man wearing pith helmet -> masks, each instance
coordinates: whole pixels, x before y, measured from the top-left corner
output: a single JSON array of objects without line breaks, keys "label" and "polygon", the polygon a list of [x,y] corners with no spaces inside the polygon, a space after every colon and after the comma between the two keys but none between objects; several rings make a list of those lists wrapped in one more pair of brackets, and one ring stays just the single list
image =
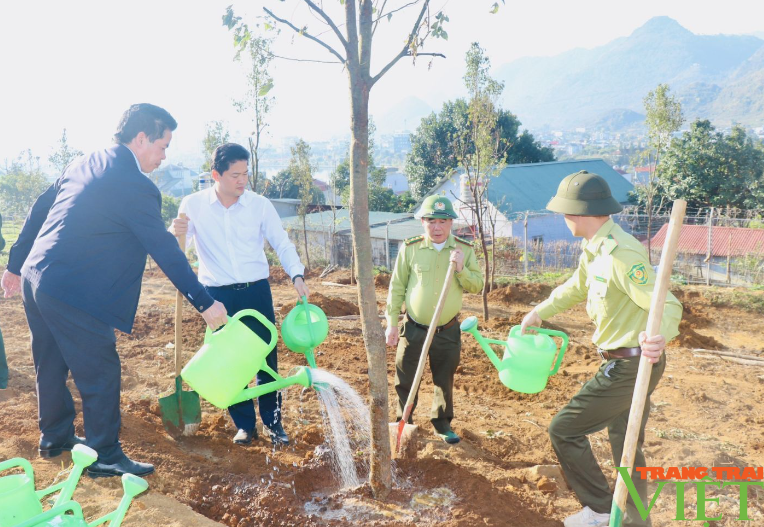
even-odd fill
[{"label": "man wearing pith helmet", "polygon": [[[461,440],[450,427],[454,416],[453,401],[453,380],[460,358],[461,343],[458,316],[461,309],[463,291],[477,293],[483,289],[483,277],[470,242],[451,235],[452,221],[457,217],[449,198],[432,194],[424,200],[420,215],[425,234],[406,239],[398,254],[390,283],[386,309],[386,341],[389,346],[397,346],[395,386],[398,398],[397,419],[401,419],[416,371],[426,335],[433,318],[450,262],[455,262],[455,273],[449,278],[452,282],[428,353],[435,388],[430,418],[437,434],[448,443],[457,443]],[[404,300],[407,314],[399,331],[398,320]]]},{"label": "man wearing pith helmet", "polygon": [[[615,467],[620,464],[640,355],[646,356],[653,366],[635,457],[635,467],[646,466],[642,446],[650,405],[650,396],[665,370],[665,342],[677,336],[683,307],[670,292],[667,297],[660,334],[649,338],[645,332],[655,279],[645,248],[638,240],[623,231],[609,216],[623,209],[612,196],[607,182],[598,175],[582,171],[566,177],[547,206],[548,210],[564,214],[566,224],[574,236],[583,238],[582,251],[577,268],[571,278],[552,292],[549,297],[524,317],[522,324],[523,331],[585,300],[587,312],[596,327],[592,339],[602,360],[597,372],[553,419],[549,427],[551,441],[567,480],[584,508],[564,521],[566,527],[595,527],[608,525],[613,496],[610,487],[593,454],[587,435],[607,428]],[[650,519],[642,520],[629,496],[624,525],[650,525]],[[632,477],[643,503],[647,503],[647,482],[635,472]]]}]

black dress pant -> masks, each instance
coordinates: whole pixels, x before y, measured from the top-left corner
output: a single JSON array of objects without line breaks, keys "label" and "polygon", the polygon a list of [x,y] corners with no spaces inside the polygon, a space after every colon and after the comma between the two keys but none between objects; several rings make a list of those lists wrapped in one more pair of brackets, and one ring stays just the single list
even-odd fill
[{"label": "black dress pant", "polygon": [[89,314],[41,292],[24,277],[22,281],[22,295],[31,335],[31,344],[36,376],[39,423],[42,439],[56,443],[65,442],[74,435],[74,419],[76,414],[72,397],[66,383],[70,371],[81,396],[85,431],[87,445],[97,451],[99,462],[114,463],[124,456],[119,442],[121,365],[116,349],[116,338],[113,328]]}]

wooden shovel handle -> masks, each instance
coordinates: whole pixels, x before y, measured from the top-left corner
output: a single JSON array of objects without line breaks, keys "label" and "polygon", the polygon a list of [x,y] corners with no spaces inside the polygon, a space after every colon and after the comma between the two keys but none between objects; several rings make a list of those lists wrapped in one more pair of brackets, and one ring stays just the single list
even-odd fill
[{"label": "wooden shovel handle", "polygon": [[[660,334],[661,323],[679,238],[687,204],[685,200],[674,200],[671,216],[651,301],[646,330],[647,336],[651,337]],[[619,467],[628,467],[629,473],[633,473],[635,453],[652,370],[652,365],[645,356],[641,356],[632,401],[621,460]],[[621,512],[625,512],[625,505],[627,497],[627,488],[619,472],[614,495],[613,511],[617,505]],[[611,526],[615,525],[613,515],[611,515]]]},{"label": "wooden shovel handle", "polygon": [[[175,362],[176,377],[180,376],[181,369],[182,333],[182,312],[184,296],[181,292],[177,291],[176,295],[175,310],[175,352],[174,356]],[[186,239],[185,234],[177,237],[181,251],[185,253]],[[182,219],[186,218],[186,213],[180,213],[178,217]]]},{"label": "wooden shovel handle", "polygon": [[455,262],[450,262],[446,275],[443,287],[430,325],[423,345],[421,354],[415,377],[409,393],[401,422],[405,423],[408,419],[412,411],[413,405],[423,374],[428,354],[429,348],[436,332],[438,324],[451,284],[455,268]]}]

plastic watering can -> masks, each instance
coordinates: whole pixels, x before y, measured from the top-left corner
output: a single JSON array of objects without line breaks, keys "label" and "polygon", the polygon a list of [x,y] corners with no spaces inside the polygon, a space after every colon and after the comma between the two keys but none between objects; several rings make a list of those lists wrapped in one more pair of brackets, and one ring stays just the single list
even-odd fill
[{"label": "plastic watering can", "polygon": [[74,466],[66,480],[42,490],[35,491],[34,472],[31,464],[28,460],[21,458],[14,458],[0,463],[0,472],[15,468],[22,468],[25,473],[9,475],[0,478],[0,527],[15,527],[25,521],[39,516],[43,511],[40,501],[43,497],[60,491],[53,507],[70,501],[84,469],[96,461],[97,453],[92,449],[84,445],[76,445],[72,450],[72,458]]},{"label": "plastic watering can", "polygon": [[143,479],[131,474],[122,475],[123,496],[117,508],[112,512],[90,523],[85,520],[80,505],[74,501],[69,501],[62,505],[55,505],[49,510],[14,526],[15,527],[95,527],[109,521],[108,527],[119,527],[122,522],[133,499],[137,495],[148,489],[148,483]]},{"label": "plastic watering can", "polygon": [[[520,334],[521,326],[515,326],[511,328],[507,341],[484,338],[479,332],[477,326],[478,322],[476,317],[472,316],[464,320],[460,327],[462,331],[472,334],[481,346],[492,363],[498,371],[501,382],[510,389],[523,393],[537,393],[545,389],[549,376],[557,373],[569,343],[569,337],[563,332],[541,328],[531,327],[537,334]],[[503,359],[499,359],[490,345],[499,345],[505,348]],[[562,338],[562,344],[558,351],[558,347],[552,336]]]},{"label": "plastic watering can", "polygon": [[[186,383],[202,397],[218,408],[224,409],[233,404],[258,397],[294,384],[300,384],[306,387],[312,386],[312,378],[308,368],[300,367],[295,375],[284,378],[270,368],[264,360],[277,343],[278,335],[276,328],[265,316],[253,309],[246,309],[235,314],[224,327],[214,332],[207,328],[203,345],[181,371],[181,376]],[[262,323],[270,332],[269,342],[265,342],[239,319],[246,316],[252,316]],[[270,374],[276,380],[251,388],[243,389],[261,370]]]},{"label": "plastic watering can", "polygon": [[312,368],[316,368],[313,350],[326,339],[329,329],[328,321],[324,312],[318,306],[307,303],[307,297],[303,296],[302,301],[287,314],[281,325],[281,335],[285,345],[293,352],[305,354],[308,363]]}]

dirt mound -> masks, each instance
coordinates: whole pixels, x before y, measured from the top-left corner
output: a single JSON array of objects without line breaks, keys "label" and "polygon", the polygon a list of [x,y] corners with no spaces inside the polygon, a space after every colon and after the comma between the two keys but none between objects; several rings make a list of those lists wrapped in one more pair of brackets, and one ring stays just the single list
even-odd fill
[{"label": "dirt mound", "polygon": [[535,302],[540,302],[546,299],[552,290],[552,287],[546,284],[528,283],[518,283],[495,289],[488,294],[489,303],[500,303],[505,305],[518,304],[527,304]]},{"label": "dirt mound", "polygon": [[348,301],[334,297],[327,297],[319,293],[311,293],[310,298],[310,303],[316,305],[322,309],[328,317],[354,315],[358,315],[360,312],[358,306]]},{"label": "dirt mound", "polygon": [[706,336],[699,333],[694,329],[698,326],[693,325],[692,321],[683,318],[679,327],[680,334],[668,344],[671,347],[676,347],[693,349],[697,348],[702,349],[721,350],[727,348],[712,336]]},{"label": "dirt mound", "polygon": [[391,275],[386,273],[380,273],[375,276],[374,279],[375,286],[379,288],[388,288],[389,286]]}]

